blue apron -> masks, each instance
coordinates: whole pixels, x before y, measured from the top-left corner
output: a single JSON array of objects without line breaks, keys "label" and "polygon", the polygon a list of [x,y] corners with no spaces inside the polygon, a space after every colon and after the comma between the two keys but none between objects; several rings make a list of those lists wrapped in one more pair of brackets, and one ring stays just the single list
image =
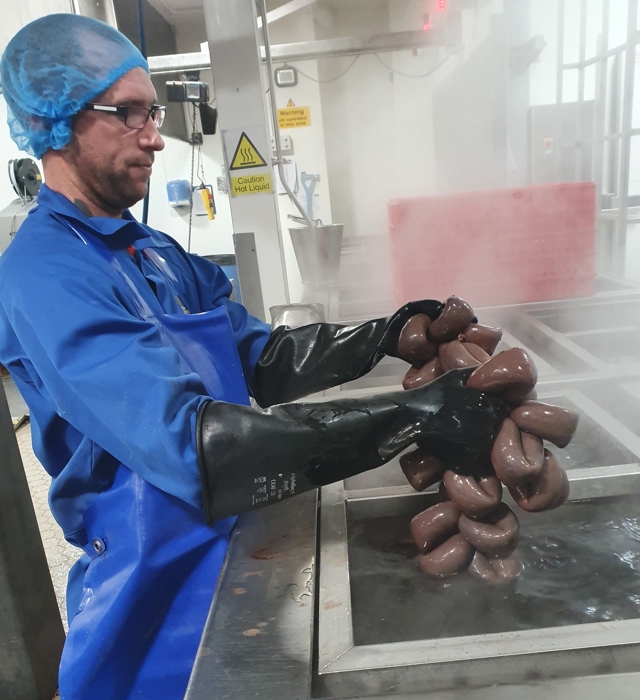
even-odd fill
[{"label": "blue apron", "polygon": [[[82,593],[76,610],[70,610],[70,626],[61,661],[59,681],[61,700],[182,700],[236,518],[223,519],[210,528],[205,522],[204,512],[154,487],[121,464],[111,487],[96,498],[83,515],[88,538],[85,553],[70,574],[69,589],[82,578]],[[153,322],[161,332],[163,342],[176,348],[187,371],[197,372],[212,399],[249,405],[249,399],[241,362],[225,307],[199,314],[161,315],[154,314],[113,252],[92,234],[82,235],[64,220],[85,243],[101,254],[125,281],[141,318]],[[171,283],[173,274],[156,250],[146,254]]]}]

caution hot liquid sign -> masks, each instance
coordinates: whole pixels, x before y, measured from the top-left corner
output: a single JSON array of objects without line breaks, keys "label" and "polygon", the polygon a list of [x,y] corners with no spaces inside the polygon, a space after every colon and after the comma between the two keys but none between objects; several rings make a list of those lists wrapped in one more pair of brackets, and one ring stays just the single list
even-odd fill
[{"label": "caution hot liquid sign", "polygon": [[229,188],[231,196],[255,195],[273,193],[273,185],[268,163],[270,152],[265,138],[266,134],[261,131],[262,127],[222,130],[223,143],[228,164]]},{"label": "caution hot liquid sign", "polygon": [[231,194],[234,196],[267,193],[272,192],[272,185],[271,176],[267,173],[255,174],[231,177]]}]

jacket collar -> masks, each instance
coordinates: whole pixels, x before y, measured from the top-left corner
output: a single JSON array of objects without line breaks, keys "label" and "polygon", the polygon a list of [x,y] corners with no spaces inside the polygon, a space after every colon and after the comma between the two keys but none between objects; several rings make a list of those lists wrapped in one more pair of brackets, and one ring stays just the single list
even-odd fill
[{"label": "jacket collar", "polygon": [[37,198],[38,207],[47,208],[58,214],[87,226],[97,233],[106,236],[122,231],[127,227],[126,235],[133,240],[148,238],[150,235],[145,226],[136,221],[129,210],[123,210],[122,218],[100,217],[88,217],[63,195],[49,188],[43,183]]}]

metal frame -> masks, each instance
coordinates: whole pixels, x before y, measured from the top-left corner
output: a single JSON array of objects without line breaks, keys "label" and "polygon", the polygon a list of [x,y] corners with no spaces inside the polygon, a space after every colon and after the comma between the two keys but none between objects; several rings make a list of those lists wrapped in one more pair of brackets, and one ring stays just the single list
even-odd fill
[{"label": "metal frame", "polygon": [[[488,307],[480,311],[484,320],[505,329],[504,338],[512,340],[508,344],[521,346],[534,356],[534,360],[545,383],[549,381],[571,382],[589,377],[594,378],[608,377],[613,378],[631,377],[640,374],[640,365],[636,363],[607,363],[583,348],[572,339],[578,335],[584,336],[602,333],[604,329],[595,329],[576,332],[559,332],[545,324],[543,319],[537,317],[540,312],[557,310],[606,308],[616,302],[640,304],[640,289],[634,285],[629,284],[627,290],[601,293],[593,297],[571,300],[557,300],[524,304],[508,307]],[[546,345],[544,364],[538,365],[538,357],[528,345],[542,342]],[[545,366],[555,362],[551,372],[545,370]],[[615,331],[615,328],[606,328],[607,332]],[[570,371],[563,366],[571,365]]]},{"label": "metal frame", "polygon": [[[278,212],[277,195],[271,162],[271,130],[266,110],[257,35],[257,19],[255,3],[247,0],[204,0],[203,5],[213,80],[227,172],[235,149],[243,132],[249,136],[266,161],[264,167],[260,166],[260,174],[270,176],[272,184],[271,191],[247,196],[229,196],[234,232],[254,232],[264,308],[262,318],[269,318],[269,306],[289,303],[289,294],[284,249]],[[245,171],[253,175],[256,170]]]},{"label": "metal frame", "polygon": [[[585,100],[585,71],[590,66],[596,65],[594,140],[588,142],[594,145],[593,171],[592,175],[597,187],[597,214],[605,233],[599,235],[605,239],[600,241],[598,262],[601,269],[618,277],[624,277],[627,224],[639,220],[640,208],[631,205],[629,197],[629,175],[632,137],[640,135],[640,130],[632,127],[636,47],[640,42],[640,33],[637,29],[638,0],[627,0],[627,34],[625,43],[609,48],[611,0],[602,0],[602,30],[599,37],[597,54],[586,59],[587,10],[588,0],[580,0],[579,61],[572,63],[564,63],[564,42],[566,6],[564,0],[558,0],[558,30],[556,104],[563,104],[564,72],[578,69],[578,104],[576,130],[576,141],[582,143],[585,123],[582,106]],[[583,148],[576,150],[575,172],[577,180],[582,170]],[[609,177],[605,183],[605,162],[607,162]],[[607,195],[614,201],[605,206]],[[622,60],[624,63],[624,71],[620,85]],[[609,77],[609,61],[614,59]],[[610,111],[607,125],[607,107]]]},{"label": "metal frame", "polygon": [[[363,54],[432,47],[436,48],[447,44],[449,38],[446,29],[434,28],[427,34],[421,30],[386,33],[363,38],[357,37],[349,37],[274,45],[270,47],[273,61],[281,62]],[[201,52],[148,57],[148,63],[152,74],[170,73],[180,71],[211,68],[211,61],[205,45],[201,45]],[[260,46],[261,61],[266,64],[266,55],[264,46]]]},{"label": "metal frame", "polygon": [[4,390],[0,388],[0,541],[0,697],[15,700],[50,700],[57,689],[58,668],[65,636],[46,558]]}]

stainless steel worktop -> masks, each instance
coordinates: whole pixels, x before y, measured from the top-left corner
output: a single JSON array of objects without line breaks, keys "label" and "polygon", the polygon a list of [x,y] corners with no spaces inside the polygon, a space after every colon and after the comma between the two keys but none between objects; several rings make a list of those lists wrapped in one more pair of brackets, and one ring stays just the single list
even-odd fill
[{"label": "stainless steel worktop", "polygon": [[235,529],[204,632],[186,697],[190,700],[221,699],[237,700],[257,697],[267,699],[311,698],[313,627],[315,601],[318,492],[309,492],[274,506],[240,516]]},{"label": "stainless steel worktop", "polygon": [[[410,552],[386,557],[402,538],[394,540],[393,529],[430,504],[431,493],[413,493],[394,461],[382,468],[239,518],[188,688],[186,700],[265,698],[427,698],[431,700],[596,699],[607,693],[618,700],[637,700],[640,694],[640,607],[597,616],[550,620],[532,610],[526,620],[472,617],[463,612],[484,605],[489,613],[509,604],[509,594],[473,593],[468,585],[424,587],[413,573]],[[548,516],[549,527],[560,533],[571,523],[606,523],[610,512],[640,524],[640,506],[633,497],[640,492],[640,292],[632,291],[604,293],[590,299],[482,310],[481,320],[505,328],[504,346],[519,344],[534,353],[540,373],[539,390],[542,399],[577,408],[582,415],[580,431],[569,450],[556,452],[572,480],[572,503]],[[333,395],[355,395],[396,388],[404,366],[388,360],[367,379],[326,393]],[[640,561],[625,553],[631,565],[608,588],[636,585],[640,602]],[[437,614],[429,618],[428,601],[443,609],[461,609],[457,622],[439,631]],[[398,606],[402,600],[418,602],[414,621]],[[579,581],[570,581],[576,600],[580,601]],[[529,522],[544,523],[543,513],[539,520],[523,518],[523,532]],[[371,563],[381,552],[382,573]],[[607,349],[604,339],[615,340]]]}]

